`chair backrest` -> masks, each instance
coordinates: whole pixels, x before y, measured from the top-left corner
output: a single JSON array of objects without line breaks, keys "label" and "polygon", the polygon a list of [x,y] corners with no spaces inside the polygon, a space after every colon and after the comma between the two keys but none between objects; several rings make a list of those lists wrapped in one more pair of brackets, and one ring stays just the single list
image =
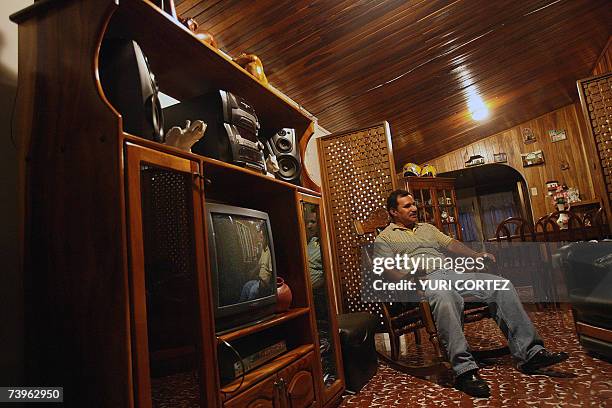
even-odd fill
[{"label": "chair backrest", "polygon": [[565,240],[572,241],[583,240],[587,240],[583,220],[575,213],[568,210],[559,210],[554,212],[549,215],[549,219],[556,223],[563,214],[567,219],[567,235]]},{"label": "chair backrest", "polygon": [[592,233],[588,233],[588,239],[595,239],[600,240],[605,238],[609,236],[609,227],[608,227],[604,209],[602,207],[590,210],[584,213],[582,220],[586,231],[592,231]]},{"label": "chair backrest", "polygon": [[358,235],[364,235],[370,233],[377,235],[386,227],[388,226],[391,220],[390,219],[388,211],[384,208],[379,208],[373,212],[363,221],[354,220],[354,224],[355,228]]},{"label": "chair backrest", "polygon": [[499,242],[503,240],[510,242],[514,240],[527,241],[535,241],[534,229],[528,221],[520,217],[509,217],[498,225],[496,232],[496,240]]},{"label": "chair backrest", "polygon": [[537,220],[534,226],[534,231],[536,235],[536,240],[541,241],[560,241],[560,229],[557,223],[550,219],[549,215],[544,215]]}]

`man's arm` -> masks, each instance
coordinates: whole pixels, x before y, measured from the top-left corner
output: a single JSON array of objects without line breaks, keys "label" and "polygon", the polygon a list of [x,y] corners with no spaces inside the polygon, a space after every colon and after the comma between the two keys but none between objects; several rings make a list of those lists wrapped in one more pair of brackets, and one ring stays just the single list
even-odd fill
[{"label": "man's arm", "polygon": [[[397,254],[394,252],[389,244],[383,240],[377,239],[374,243],[373,258],[392,258],[394,259]],[[388,280],[392,282],[397,282],[410,276],[406,271],[401,271],[397,269],[393,268],[389,269],[385,268],[382,275]]]},{"label": "man's arm", "polygon": [[468,247],[459,241],[453,239],[448,245],[446,249],[456,255],[475,258],[478,257],[482,257],[490,260],[494,262],[496,261],[495,256],[492,254],[484,252],[477,252]]}]

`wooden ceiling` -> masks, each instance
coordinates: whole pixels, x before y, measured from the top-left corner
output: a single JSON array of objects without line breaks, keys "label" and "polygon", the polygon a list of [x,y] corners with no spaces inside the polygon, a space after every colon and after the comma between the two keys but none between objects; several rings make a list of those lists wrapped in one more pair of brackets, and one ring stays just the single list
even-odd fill
[{"label": "wooden ceiling", "polygon": [[[221,49],[234,56],[244,51],[255,53],[262,59],[269,82],[315,115],[323,127],[332,132],[370,125],[387,119],[391,126],[396,164],[400,166],[407,161],[422,162],[571,103],[577,100],[576,79],[588,77],[612,30],[612,8],[609,0],[476,0],[451,1],[431,0],[256,0],[175,0],[179,16],[195,18],[201,28],[214,34]],[[467,96],[472,92],[478,93],[490,109],[489,119],[481,122],[473,121],[468,113]]]}]

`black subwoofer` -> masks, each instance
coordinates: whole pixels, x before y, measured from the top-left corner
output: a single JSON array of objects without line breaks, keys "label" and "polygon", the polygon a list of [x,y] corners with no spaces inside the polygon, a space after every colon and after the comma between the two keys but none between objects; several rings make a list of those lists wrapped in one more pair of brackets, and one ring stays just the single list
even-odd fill
[{"label": "black subwoofer", "polygon": [[342,351],[344,371],[347,391],[357,392],[377,373],[378,361],[375,346],[374,336],[378,325],[378,319],[369,313],[365,312],[356,312],[358,313],[340,314],[337,319]]}]

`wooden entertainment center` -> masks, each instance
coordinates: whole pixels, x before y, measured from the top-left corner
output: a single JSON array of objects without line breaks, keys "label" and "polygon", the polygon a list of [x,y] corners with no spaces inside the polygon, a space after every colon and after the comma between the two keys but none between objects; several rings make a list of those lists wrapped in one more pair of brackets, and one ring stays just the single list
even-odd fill
[{"label": "wooden entertainment center", "polygon": [[[144,50],[161,91],[182,101],[220,88],[242,96],[255,107],[264,135],[284,127],[295,128],[303,147],[312,130],[312,120],[279,93],[259,83],[226,56],[198,40],[192,33],[147,0],[42,0],[10,17],[19,25],[19,82],[15,125],[19,155],[22,258],[25,290],[27,386],[63,386],[66,406],[140,407],[163,406],[240,407],[325,407],[338,405],[345,390],[322,201],[318,192],[283,182],[241,167],[183,151],[124,132],[121,116],[105,97],[97,72],[99,46],[111,20]],[[206,222],[206,202],[217,202],[267,212],[271,222],[278,273],[294,293],[291,308],[261,323],[216,335]],[[234,380],[222,383],[218,368],[218,356],[227,343],[258,341],[266,337],[283,339],[288,351]],[[314,212],[320,223],[320,244],[325,275],[324,286],[315,290],[310,280],[306,212]]]}]

